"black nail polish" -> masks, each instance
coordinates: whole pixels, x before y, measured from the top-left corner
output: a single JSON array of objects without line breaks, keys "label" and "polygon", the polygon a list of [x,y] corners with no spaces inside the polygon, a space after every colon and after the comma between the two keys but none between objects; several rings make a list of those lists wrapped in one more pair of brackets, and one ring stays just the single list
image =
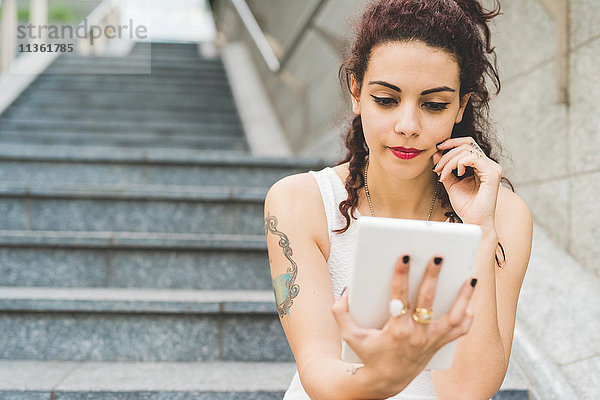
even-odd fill
[{"label": "black nail polish", "polygon": [[475,287],[475,286],[477,283],[477,279],[475,278],[474,277],[471,281],[471,286],[474,287]]},{"label": "black nail polish", "polygon": [[442,258],[441,257],[437,257],[434,259],[434,263],[437,265],[438,265],[442,262]]},{"label": "black nail polish", "polygon": [[344,288],[340,294],[340,297],[344,294],[348,287],[347,286],[345,287]]},{"label": "black nail polish", "polygon": [[403,258],[403,260],[404,264],[408,264],[410,260],[410,257],[407,255],[406,254]]}]

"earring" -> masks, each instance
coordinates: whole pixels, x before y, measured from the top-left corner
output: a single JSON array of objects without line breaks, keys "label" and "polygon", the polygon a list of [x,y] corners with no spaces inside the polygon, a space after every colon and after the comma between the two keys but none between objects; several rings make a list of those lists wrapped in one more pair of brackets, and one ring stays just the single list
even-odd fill
[{"label": "earring", "polygon": [[366,143],[367,142],[363,142],[363,148],[366,153],[369,153],[369,149]]}]

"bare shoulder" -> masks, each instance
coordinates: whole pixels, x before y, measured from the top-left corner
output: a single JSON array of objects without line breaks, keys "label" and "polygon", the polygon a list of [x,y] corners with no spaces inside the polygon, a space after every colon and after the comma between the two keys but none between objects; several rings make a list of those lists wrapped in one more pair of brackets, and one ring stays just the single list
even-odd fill
[{"label": "bare shoulder", "polygon": [[349,174],[349,162],[347,162],[336,166],[332,168],[336,173],[342,182],[346,182],[345,181]]},{"label": "bare shoulder", "polygon": [[495,216],[496,225],[501,231],[506,232],[516,233],[516,231],[526,233],[531,231],[532,223],[532,218],[530,210],[522,198],[517,194],[511,190],[503,186],[500,186],[499,191],[496,210],[496,218]]},{"label": "bare shoulder", "polygon": [[272,206],[284,205],[292,209],[300,211],[307,211],[319,204],[321,197],[319,188],[315,178],[308,173],[300,173],[285,177],[276,182],[268,191],[265,202]]},{"label": "bare shoulder", "polygon": [[265,219],[270,215],[277,215],[279,219],[285,220],[286,224],[293,225],[298,228],[309,234],[320,244],[324,224],[326,233],[327,223],[323,203],[319,187],[315,178],[308,173],[301,173],[282,178],[273,185],[269,190],[266,196],[265,203]]}]

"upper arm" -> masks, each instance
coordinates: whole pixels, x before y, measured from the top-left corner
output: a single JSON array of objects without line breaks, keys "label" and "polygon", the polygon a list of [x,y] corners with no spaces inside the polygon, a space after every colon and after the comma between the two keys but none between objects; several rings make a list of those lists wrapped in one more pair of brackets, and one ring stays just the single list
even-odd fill
[{"label": "upper arm", "polygon": [[288,177],[278,182],[269,190],[265,202],[265,227],[271,272],[280,320],[297,363],[301,375],[302,366],[318,357],[339,357],[341,342],[338,329],[331,311],[334,300],[332,285],[326,260],[318,244],[319,227],[326,225],[325,213],[319,189],[315,179],[307,173]]},{"label": "upper arm", "polygon": [[528,266],[531,250],[533,224],[531,214],[526,204],[519,196],[508,189],[501,186],[498,198],[496,217],[496,226],[500,242],[504,248],[505,256],[505,262],[502,268],[496,268],[497,313],[500,332],[505,350],[506,360],[509,360],[512,344],[518,300],[524,277]]}]

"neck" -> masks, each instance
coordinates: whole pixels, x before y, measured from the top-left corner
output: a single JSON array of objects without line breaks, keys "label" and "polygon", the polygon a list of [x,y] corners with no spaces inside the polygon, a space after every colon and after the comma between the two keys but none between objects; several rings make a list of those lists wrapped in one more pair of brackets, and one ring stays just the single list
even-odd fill
[{"label": "neck", "polygon": [[[375,216],[385,217],[426,220],[428,216],[435,193],[438,176],[432,171],[427,170],[422,174],[411,178],[405,179],[392,176],[380,167],[376,162],[370,161],[368,167],[367,181],[369,193]],[[435,208],[439,207],[439,202],[436,200]]]}]

